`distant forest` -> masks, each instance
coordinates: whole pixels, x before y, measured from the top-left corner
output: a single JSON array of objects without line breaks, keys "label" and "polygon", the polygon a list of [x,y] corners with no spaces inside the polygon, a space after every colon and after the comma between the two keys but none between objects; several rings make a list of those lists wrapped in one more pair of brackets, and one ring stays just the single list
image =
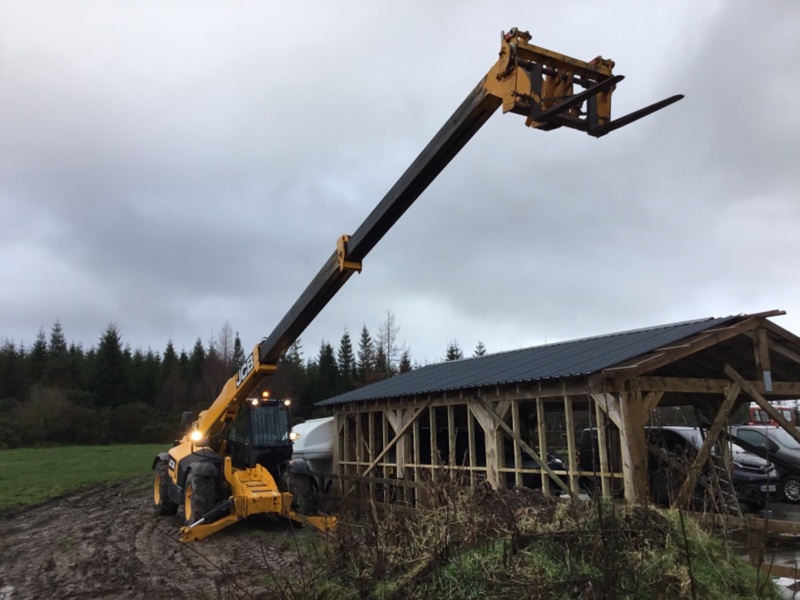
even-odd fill
[{"label": "distant forest", "polygon": [[[87,349],[66,340],[61,324],[58,320],[47,335],[42,328],[29,349],[8,339],[0,342],[0,448],[57,444],[168,443],[180,436],[178,429],[181,412],[188,411],[199,412],[209,406],[252,349],[244,349],[237,333],[226,322],[217,335],[205,343],[199,337],[191,350],[177,352],[170,340],[163,352],[133,350],[124,343],[115,324],[108,325],[96,346]],[[397,329],[392,312],[388,313],[374,338],[364,324],[355,345],[346,329],[337,348],[323,340],[313,356],[305,359],[300,339],[293,345],[279,362],[278,372],[268,378],[266,386],[274,397],[292,399],[299,420],[309,417],[316,402],[417,367],[408,348],[397,346]],[[441,360],[458,360],[464,355],[456,340],[447,345]],[[480,341],[472,355],[482,355],[487,351]]]}]

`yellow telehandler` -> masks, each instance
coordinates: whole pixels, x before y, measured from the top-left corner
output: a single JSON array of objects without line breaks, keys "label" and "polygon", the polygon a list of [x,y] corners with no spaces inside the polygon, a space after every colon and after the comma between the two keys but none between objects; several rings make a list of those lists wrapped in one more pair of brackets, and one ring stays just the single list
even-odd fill
[{"label": "yellow telehandler", "polygon": [[186,525],[181,530],[183,541],[201,539],[253,514],[272,513],[327,531],[335,526],[336,518],[317,511],[315,478],[304,461],[291,458],[289,409],[283,401],[260,394],[266,378],[275,371],[279,359],[354,272],[361,272],[362,260],[442,170],[498,108],[523,116],[528,127],[547,131],[566,126],[599,137],[680,100],[682,95],[673,96],[616,120],[611,120],[611,95],[623,76],[611,73],[615,62],[599,57],[586,62],[531,45],[531,35],[516,28],[502,34],[498,60],[360,226],[354,234],[341,236],[332,255],[272,333],[255,347],[245,363],[227,383],[211,406],[185,427],[185,435],[171,450],[154,457],[153,504],[158,515],[174,515],[183,504]]}]

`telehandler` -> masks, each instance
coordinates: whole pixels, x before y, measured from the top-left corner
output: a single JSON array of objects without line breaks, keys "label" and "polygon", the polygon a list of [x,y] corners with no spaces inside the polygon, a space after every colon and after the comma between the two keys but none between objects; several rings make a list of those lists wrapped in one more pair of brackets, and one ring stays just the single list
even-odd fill
[{"label": "telehandler", "polygon": [[336,249],[272,333],[258,344],[208,409],[203,410],[172,449],[154,458],[153,501],[158,515],[176,514],[182,503],[185,517],[181,540],[199,540],[253,514],[272,513],[328,531],[336,525],[335,517],[319,513],[314,504],[315,480],[304,461],[291,458],[289,409],[284,402],[259,393],[269,375],[276,371],[278,360],[355,271],[360,273],[363,259],[442,170],[498,108],[523,116],[528,127],[547,131],[566,126],[598,138],[683,98],[678,94],[612,121],[610,97],[623,76],[613,74],[614,61],[600,57],[585,62],[532,45],[530,34],[514,28],[502,35],[498,60],[353,234],[339,237]]}]

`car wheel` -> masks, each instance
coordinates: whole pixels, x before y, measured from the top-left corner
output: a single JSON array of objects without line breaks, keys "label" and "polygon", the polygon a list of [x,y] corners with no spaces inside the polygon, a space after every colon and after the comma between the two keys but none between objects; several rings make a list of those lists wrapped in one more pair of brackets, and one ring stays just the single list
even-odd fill
[{"label": "car wheel", "polygon": [[785,477],[782,483],[782,491],[785,501],[793,503],[800,503],[800,477],[792,476],[794,475]]}]

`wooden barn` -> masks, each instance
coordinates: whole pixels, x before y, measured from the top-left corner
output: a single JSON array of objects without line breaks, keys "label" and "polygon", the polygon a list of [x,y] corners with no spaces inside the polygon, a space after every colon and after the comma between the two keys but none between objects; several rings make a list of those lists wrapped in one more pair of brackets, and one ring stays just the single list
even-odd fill
[{"label": "wooden barn", "polygon": [[[550,344],[426,366],[318,403],[334,415],[334,468],[344,494],[417,502],[424,498],[430,483],[446,478],[472,485],[483,480],[494,486],[524,485],[576,496],[585,477],[591,477],[602,496],[623,495],[630,502],[644,502],[648,494],[646,425],[660,418],[685,419],[688,413],[710,428],[705,444],[712,445],[736,412],[755,402],[777,420],[784,420],[769,402],[800,398],[800,338],[772,322],[782,311],[701,319]],[[587,431],[597,432],[598,461],[590,473],[579,467],[579,439]],[[561,457],[561,461],[549,460],[553,454]]]}]

